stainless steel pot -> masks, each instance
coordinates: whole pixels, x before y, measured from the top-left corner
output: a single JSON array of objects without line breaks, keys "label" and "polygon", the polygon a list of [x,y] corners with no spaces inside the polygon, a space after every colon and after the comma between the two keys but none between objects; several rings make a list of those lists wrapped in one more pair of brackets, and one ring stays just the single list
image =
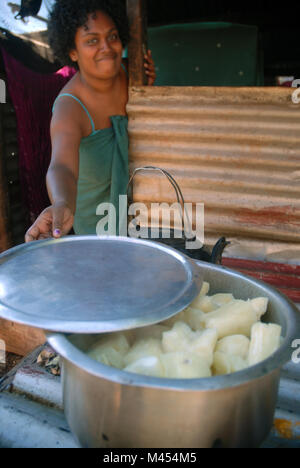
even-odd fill
[{"label": "stainless steel pot", "polygon": [[225,292],[232,292],[236,298],[244,299],[265,296],[269,298],[269,309],[263,321],[277,323],[282,326],[284,339],[280,349],[265,361],[243,371],[228,375],[209,378],[185,380],[153,378],[129,373],[105,366],[88,357],[85,352],[99,336],[54,334],[48,335],[48,341],[62,357],[62,377],[65,415],[72,431],[83,447],[132,448],[147,448],[244,447],[255,447],[260,445],[267,436],[272,426],[277,397],[281,366],[290,360],[293,352],[292,343],[296,338],[300,338],[300,313],[292,302],[272,287],[223,267],[201,262],[197,262],[204,271],[204,279],[210,283],[211,287],[210,293]]}]

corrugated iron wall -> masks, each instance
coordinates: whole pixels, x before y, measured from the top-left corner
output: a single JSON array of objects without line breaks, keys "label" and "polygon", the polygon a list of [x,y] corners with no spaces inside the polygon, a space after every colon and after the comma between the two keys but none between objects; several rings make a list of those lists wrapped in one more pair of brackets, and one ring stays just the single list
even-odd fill
[{"label": "corrugated iron wall", "polygon": [[[249,241],[255,251],[257,245],[266,245],[271,241],[275,249],[282,244],[284,250],[287,245],[296,249],[300,246],[300,106],[292,103],[291,95],[294,89],[285,88],[141,87],[131,88],[128,106],[131,168],[152,164],[168,170],[178,181],[187,202],[205,202],[205,235],[208,242],[223,234],[235,243],[235,239]],[[163,178],[150,173],[136,177],[134,189],[134,200],[146,202],[175,201],[173,192]]]}]

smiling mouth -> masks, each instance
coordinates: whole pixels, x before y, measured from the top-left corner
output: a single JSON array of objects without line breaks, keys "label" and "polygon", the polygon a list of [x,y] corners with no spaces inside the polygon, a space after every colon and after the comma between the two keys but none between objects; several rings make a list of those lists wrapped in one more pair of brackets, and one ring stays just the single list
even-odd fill
[{"label": "smiling mouth", "polygon": [[97,60],[97,62],[102,61],[111,60],[115,60],[115,56],[107,56],[103,57]]}]

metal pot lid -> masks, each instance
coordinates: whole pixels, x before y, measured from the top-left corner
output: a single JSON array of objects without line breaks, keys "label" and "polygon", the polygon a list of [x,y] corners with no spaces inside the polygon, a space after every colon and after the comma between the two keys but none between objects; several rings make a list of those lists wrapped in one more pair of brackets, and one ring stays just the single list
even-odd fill
[{"label": "metal pot lid", "polygon": [[159,322],[179,312],[191,303],[200,291],[202,283],[201,269],[189,258],[173,249],[161,244],[145,240],[121,237],[68,236],[57,240],[53,239],[43,240],[21,245],[7,251],[0,255],[0,316],[8,320],[47,330],[68,333],[99,333],[139,327]]}]

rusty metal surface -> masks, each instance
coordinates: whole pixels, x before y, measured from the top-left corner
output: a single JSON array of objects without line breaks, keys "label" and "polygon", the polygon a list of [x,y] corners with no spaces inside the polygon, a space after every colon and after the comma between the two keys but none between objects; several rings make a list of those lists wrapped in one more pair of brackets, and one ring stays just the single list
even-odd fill
[{"label": "rusty metal surface", "polygon": [[[186,202],[205,202],[205,239],[213,240],[224,234],[231,240],[237,240],[242,243],[260,242],[263,250],[272,241],[275,252],[282,243],[284,250],[287,243],[290,249],[299,249],[300,217],[300,105],[293,104],[291,98],[293,88],[261,88],[131,87],[128,105],[131,167],[154,165],[166,169],[175,177],[182,189]],[[134,200],[145,202],[175,202],[173,194],[164,180],[155,174],[148,174],[136,179],[134,190]]]},{"label": "rusty metal surface", "polygon": [[227,267],[234,269],[246,275],[251,276],[267,283],[275,287],[290,298],[294,302],[300,302],[300,265],[290,265],[282,263],[257,261],[223,257],[222,264]]}]

